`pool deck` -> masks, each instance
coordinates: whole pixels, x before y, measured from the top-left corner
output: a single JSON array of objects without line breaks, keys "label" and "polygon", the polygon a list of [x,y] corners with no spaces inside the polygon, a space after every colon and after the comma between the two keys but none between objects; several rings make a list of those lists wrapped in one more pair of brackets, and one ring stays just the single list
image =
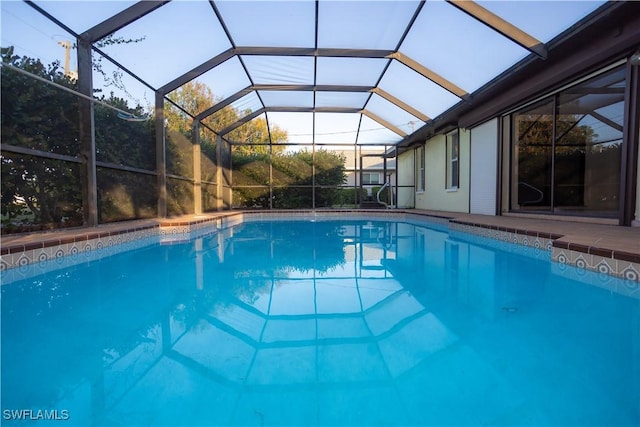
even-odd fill
[{"label": "pool deck", "polygon": [[[0,256],[2,256],[2,270],[26,263],[17,260],[19,256],[29,252],[31,256],[27,263],[37,262],[36,251],[66,245],[80,246],[81,242],[93,241],[97,239],[114,238],[119,235],[136,235],[136,238],[165,229],[206,224],[222,218],[231,218],[238,215],[249,216],[265,214],[302,215],[312,213],[326,213],[377,217],[391,215],[437,217],[463,229],[479,230],[486,236],[507,240],[507,236],[530,236],[529,240],[540,238],[550,242],[554,261],[566,262],[559,251],[570,253],[580,253],[586,256],[600,258],[587,260],[587,267],[595,267],[603,258],[608,261],[631,263],[633,271],[625,277],[635,281],[640,281],[635,274],[640,267],[640,227],[629,227],[552,219],[543,219],[528,217],[502,216],[491,216],[427,210],[407,209],[389,210],[334,209],[330,210],[262,211],[229,211],[199,215],[193,215],[164,219],[154,219],[105,224],[89,228],[75,228],[26,234],[4,235],[0,237]],[[622,272],[622,267],[612,266],[613,272]],[[574,255],[570,261],[577,260]],[[49,257],[55,256],[48,252]],[[525,238],[525,244],[529,244]]]}]

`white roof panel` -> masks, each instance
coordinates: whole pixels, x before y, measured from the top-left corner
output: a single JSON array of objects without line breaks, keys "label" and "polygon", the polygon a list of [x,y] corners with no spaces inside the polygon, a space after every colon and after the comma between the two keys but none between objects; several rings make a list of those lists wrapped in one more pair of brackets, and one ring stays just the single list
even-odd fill
[{"label": "white roof panel", "polygon": [[[601,1],[483,1],[471,2],[362,0],[358,1],[326,0],[173,1],[146,7],[144,3],[125,1],[36,1],[32,3],[2,1],[2,46],[15,46],[17,54],[37,57],[47,63],[64,59],[64,50],[57,42],[69,40],[75,44],[74,36],[41,16],[36,9],[40,7],[79,34],[91,29],[101,36],[111,32],[110,42],[98,41],[96,46],[152,87],[171,90],[192,80],[209,87],[217,103],[228,99],[245,114],[263,106],[267,107],[363,109],[367,117],[346,110],[340,114],[302,113],[305,132],[299,132],[300,124],[287,113],[274,113],[281,126],[291,134],[291,141],[350,144],[365,141],[402,141],[401,133],[410,133],[425,124],[426,118],[436,117],[533,52],[544,58],[546,43],[607,2]],[[123,76],[128,73],[102,59],[104,75],[95,74],[96,87],[104,91],[113,89],[116,96],[150,102],[149,89],[129,78],[121,78],[122,84],[136,88],[112,86],[104,76],[115,73]],[[259,91],[239,102],[236,97],[244,97],[246,88]],[[387,127],[378,137],[371,137],[378,126]],[[268,89],[252,85],[282,85]],[[365,129],[370,136],[356,136]]]}]

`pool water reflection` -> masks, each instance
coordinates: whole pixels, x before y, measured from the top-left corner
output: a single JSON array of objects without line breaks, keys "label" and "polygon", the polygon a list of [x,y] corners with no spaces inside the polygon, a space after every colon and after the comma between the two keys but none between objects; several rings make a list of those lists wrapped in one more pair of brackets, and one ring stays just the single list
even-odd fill
[{"label": "pool water reflection", "polygon": [[362,221],[297,221],[247,222],[225,230],[215,230],[189,242],[152,246],[2,285],[2,409],[68,410],[70,424],[85,425],[519,425],[638,425],[640,421],[640,300],[571,280],[553,271],[547,253],[449,231],[443,225]]}]

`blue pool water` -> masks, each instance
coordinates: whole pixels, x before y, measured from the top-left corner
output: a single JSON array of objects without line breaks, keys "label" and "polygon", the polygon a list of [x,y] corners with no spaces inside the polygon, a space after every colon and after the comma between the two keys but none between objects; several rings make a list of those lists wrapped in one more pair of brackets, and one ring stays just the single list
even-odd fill
[{"label": "blue pool water", "polygon": [[631,289],[635,284],[607,277],[607,286],[592,286],[604,278],[550,263],[548,253],[447,230],[445,226],[396,222],[315,220],[311,221],[247,222],[225,230],[213,230],[189,241],[157,244],[84,262],[11,283],[3,275],[2,298],[2,425],[48,424],[35,418],[63,418],[67,421],[48,421],[54,425],[293,425],[300,426],[331,425],[500,425],[605,426],[640,425],[640,304],[637,293],[625,296],[614,289]]}]

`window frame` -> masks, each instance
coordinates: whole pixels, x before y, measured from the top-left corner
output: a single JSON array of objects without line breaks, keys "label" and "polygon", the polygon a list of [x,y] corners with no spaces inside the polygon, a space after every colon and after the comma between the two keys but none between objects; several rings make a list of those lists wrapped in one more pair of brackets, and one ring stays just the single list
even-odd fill
[{"label": "window frame", "polygon": [[421,145],[414,150],[415,160],[415,193],[424,193],[426,189],[426,170],[425,149],[425,145]]},{"label": "window frame", "polygon": [[[362,173],[362,184],[365,185],[381,185],[382,183],[380,178],[380,172],[364,171]],[[370,178],[375,175],[377,177],[376,182],[372,182]],[[365,180],[365,176],[369,176],[369,180]]]},{"label": "window frame", "polygon": [[[445,144],[446,156],[446,164],[445,189],[448,191],[457,191],[460,187],[460,141],[458,128],[454,131],[445,135],[446,140]],[[454,155],[454,147],[455,149],[455,158]]]}]

